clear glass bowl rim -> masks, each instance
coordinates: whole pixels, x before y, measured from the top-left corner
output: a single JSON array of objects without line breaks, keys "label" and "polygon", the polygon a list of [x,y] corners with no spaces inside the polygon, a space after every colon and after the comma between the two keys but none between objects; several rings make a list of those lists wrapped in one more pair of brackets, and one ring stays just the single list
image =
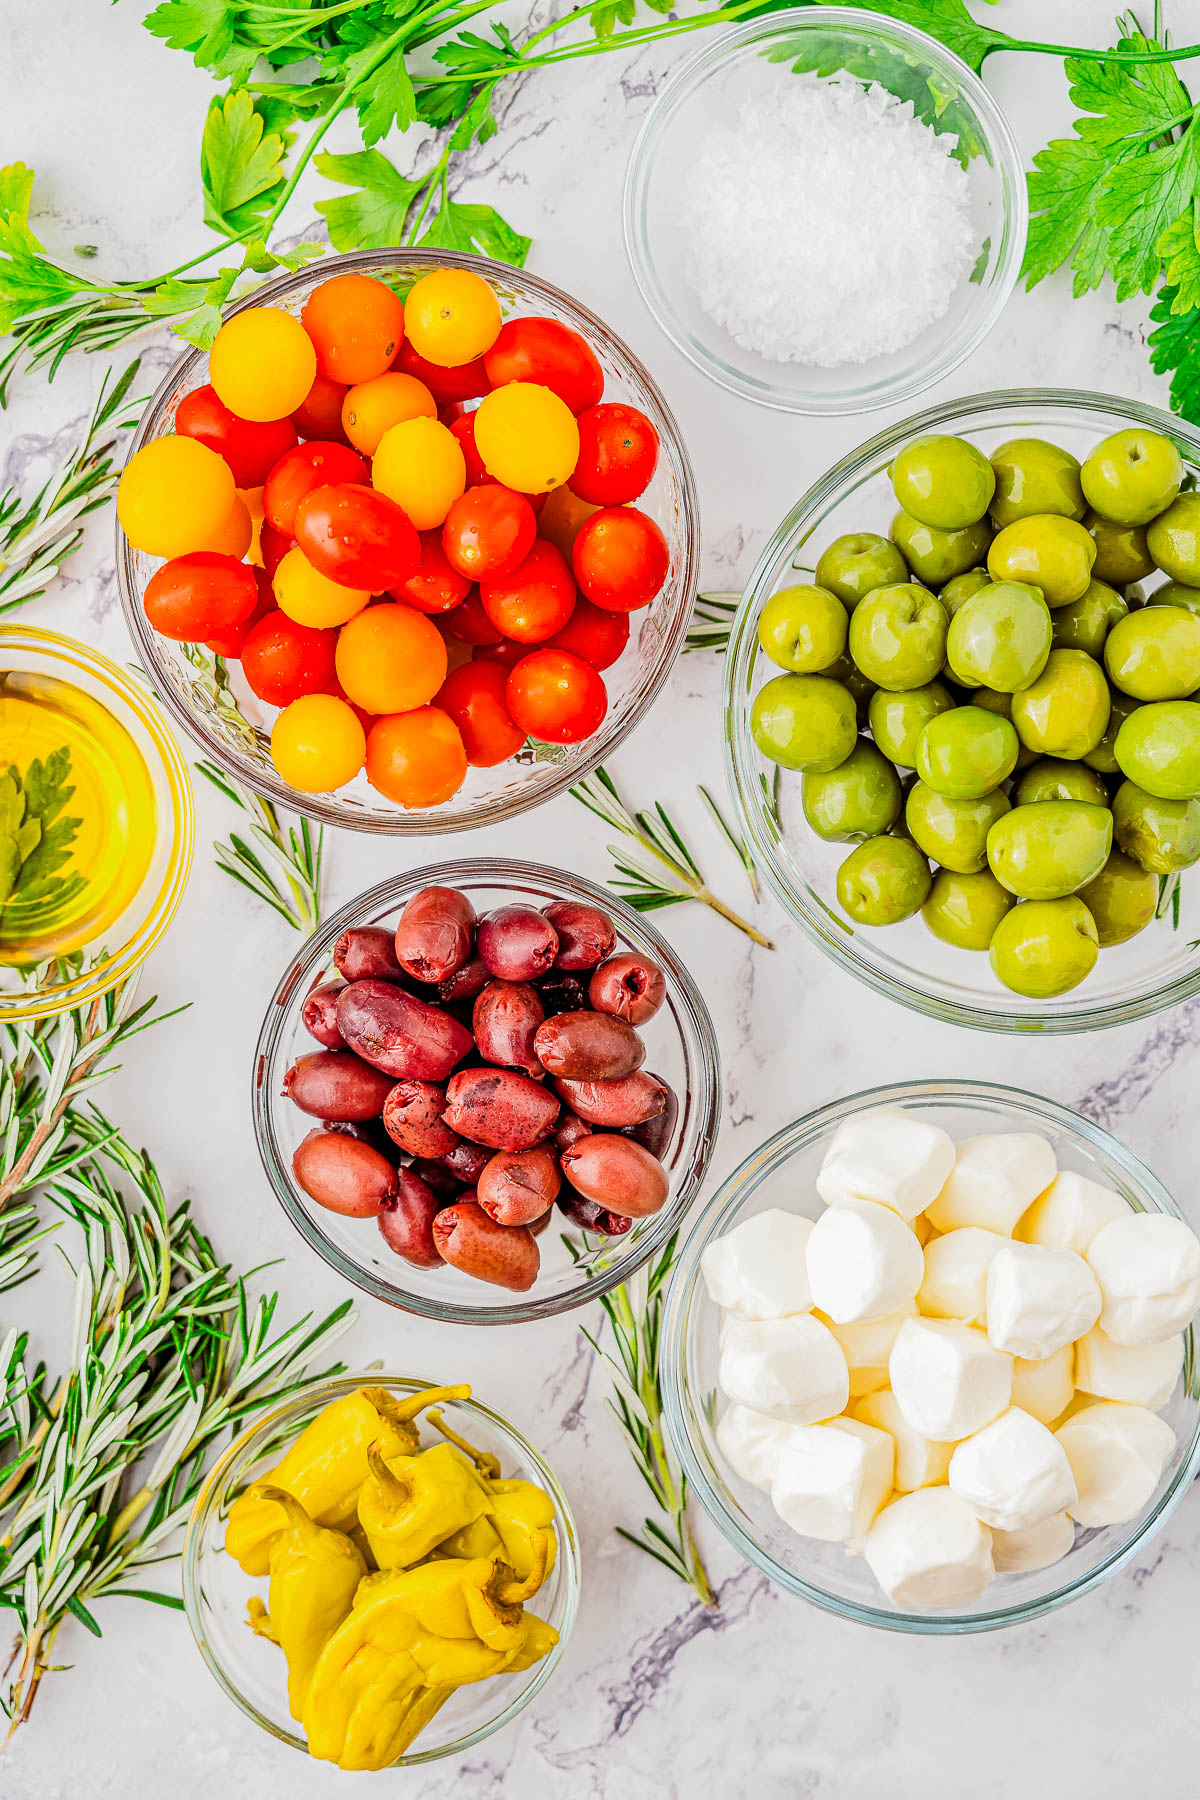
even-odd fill
[{"label": "clear glass bowl rim", "polygon": [[1147,1205],[1189,1223],[1166,1187],[1123,1142],[1069,1107],[1011,1086],[967,1080],[932,1079],[873,1087],[828,1104],[781,1128],[743,1160],[694,1219],[668,1287],[663,1332],[663,1385],[666,1423],[686,1476],[711,1519],[741,1555],[784,1589],[835,1615],[889,1631],[926,1636],[956,1636],[1030,1622],[1094,1590],[1127,1565],[1166,1522],[1200,1470],[1200,1406],[1190,1445],[1151,1513],[1130,1538],[1096,1568],[1064,1586],[1019,1605],[951,1618],[888,1611],[853,1603],[801,1579],[758,1546],[716,1494],[690,1439],[683,1385],[684,1347],[691,1299],[700,1279],[700,1259],[706,1246],[757,1188],[795,1155],[852,1115],[881,1106],[948,1099],[965,1106],[981,1103],[1017,1108],[1035,1124],[1038,1120],[1083,1139],[1116,1162]]},{"label": "clear glass bowl rim", "polygon": [[[438,1385],[423,1378],[372,1369],[364,1373],[314,1381],[266,1414],[237,1436],[208,1474],[189,1517],[182,1553],[182,1592],[188,1624],[202,1659],[226,1695],[254,1722],[273,1737],[304,1753],[308,1747],[295,1733],[279,1731],[232,1683],[210,1646],[203,1627],[198,1562],[205,1531],[219,1503],[220,1489],[231,1466],[255,1441],[321,1400],[327,1404],[367,1383],[373,1386],[397,1385],[410,1392]],[[474,1414],[511,1441],[554,1501],[559,1532],[558,1556],[564,1579],[563,1615],[557,1643],[536,1667],[534,1679],[491,1721],[441,1749],[407,1753],[389,1767],[393,1769],[428,1763],[463,1753],[509,1723],[541,1691],[564,1652],[578,1613],[582,1574],[578,1531],[566,1494],[542,1456],[509,1421],[474,1397],[455,1402],[455,1407]]]},{"label": "clear glass bowl rim", "polygon": [[[346,1280],[385,1304],[426,1317],[467,1325],[519,1324],[555,1316],[592,1301],[624,1282],[654,1256],[681,1225],[692,1202],[703,1186],[719,1130],[723,1093],[720,1054],[711,1015],[695,981],[678,954],[652,923],[612,892],[580,876],[555,868],[509,859],[479,857],[426,865],[383,881],[350,901],[313,934],[290,962],[269,1001],[255,1050],[252,1077],[252,1106],[256,1141],[263,1166],[278,1202],[305,1242]],[[561,898],[597,905],[610,914],[617,926],[645,937],[667,972],[668,983],[695,1034],[700,1091],[692,1090],[700,1121],[698,1161],[632,1253],[560,1294],[538,1298],[536,1282],[528,1297],[486,1307],[426,1299],[349,1262],[298,1202],[274,1131],[273,1098],[262,1075],[272,1060],[295,992],[326,959],[340,933],[380,907],[392,905],[424,885],[489,884],[509,881],[523,882],[551,900]]]},{"label": "clear glass bowl rim", "polygon": [[750,705],[741,703],[756,643],[754,614],[759,600],[758,589],[783,551],[797,538],[809,515],[821,507],[841,488],[918,433],[950,426],[967,415],[1028,407],[1074,408],[1081,412],[1116,413],[1180,441],[1200,464],[1200,429],[1149,404],[1088,390],[1024,388],[977,394],[936,404],[887,428],[847,454],[807,490],[770,537],[748,580],[731,630],[726,660],[724,752],[725,777],[740,827],[757,865],[783,908],[829,958],[877,992],[928,1017],[979,1030],[1065,1034],[1084,1032],[1137,1021],[1200,993],[1200,954],[1192,971],[1132,999],[1075,1007],[1051,1014],[1013,1004],[1008,1010],[979,1013],[967,1004],[932,993],[875,967],[859,956],[850,937],[833,938],[791,886],[775,852],[761,803],[757,754],[749,729]]},{"label": "clear glass bowl rim", "polygon": [[[271,769],[252,769],[230,757],[221,738],[209,729],[176,694],[173,683],[159,673],[157,639],[140,604],[131,546],[116,522],[116,565],[121,602],[127,626],[160,701],[196,745],[228,774],[264,799],[323,823],[384,836],[434,835],[506,821],[557,796],[587,775],[616,750],[649,712],[683,647],[699,579],[700,551],[699,499],[694,470],[679,426],[658,384],[629,346],[584,304],[550,282],[521,269],[480,256],[431,248],[344,252],[272,279],[223,311],[223,317],[265,305],[338,274],[409,266],[470,269],[502,285],[519,287],[619,353],[635,371],[658,414],[653,420],[678,479],[684,556],[676,608],[653,672],[644,680],[621,720],[606,720],[585,760],[557,771],[534,796],[524,788],[505,800],[476,805],[467,814],[447,802],[444,819],[428,808],[412,819],[398,807],[394,819],[364,818],[338,805],[336,796],[300,793],[278,779]],[[128,449],[130,458],[155,435],[173,393],[208,353],[191,347],[170,367],[147,404]]]},{"label": "clear glass bowl rim", "polygon": [[[724,389],[773,410],[827,417],[870,411],[904,402],[945,378],[967,359],[991,332],[1018,279],[1028,228],[1028,202],[1022,154],[1004,112],[978,76],[958,57],[930,35],[899,20],[850,6],[813,6],[751,17],[689,55],[657,94],[635,138],[626,171],[622,203],[622,223],[627,259],[646,308],[669,340],[690,363]],[[673,112],[727,55],[758,38],[813,30],[865,35],[917,55],[958,84],[984,123],[1005,196],[1004,235],[986,307],[981,308],[974,328],[953,351],[902,376],[829,394],[789,392],[735,372],[692,340],[661,290],[645,227],[645,202],[660,135]]]}]

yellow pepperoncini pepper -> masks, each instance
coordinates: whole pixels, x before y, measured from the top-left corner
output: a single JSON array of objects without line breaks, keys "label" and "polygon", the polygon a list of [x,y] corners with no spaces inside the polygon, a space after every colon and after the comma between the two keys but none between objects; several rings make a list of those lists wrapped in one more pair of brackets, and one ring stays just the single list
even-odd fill
[{"label": "yellow pepperoncini pepper", "polygon": [[503,1557],[523,1581],[533,1566],[532,1533],[546,1534],[549,1541],[546,1574],[554,1569],[557,1545],[552,1527],[556,1510],[550,1496],[536,1484],[521,1479],[500,1480],[498,1460],[489,1453],[478,1451],[464,1438],[447,1427],[439,1411],[431,1410],[428,1415],[429,1422],[474,1462],[486,1481],[491,1498],[488,1516],[453,1534],[440,1545],[439,1554],[467,1558],[483,1556]]},{"label": "yellow pepperoncini pepper", "polygon": [[523,1602],[536,1592],[544,1579],[549,1545],[545,1533],[537,1533],[533,1566],[527,1578],[519,1581],[509,1565],[494,1558],[434,1560],[389,1579],[388,1592],[392,1605],[409,1611],[422,1633],[449,1640],[477,1640],[493,1651],[515,1651],[520,1641]]},{"label": "yellow pepperoncini pepper", "polygon": [[330,1634],[349,1615],[357,1589],[367,1570],[361,1552],[343,1532],[315,1525],[298,1501],[288,1491],[258,1484],[248,1492],[279,1507],[288,1523],[272,1542],[269,1559],[270,1573],[267,1616],[253,1609],[249,1620],[254,1631],[271,1637],[283,1651],[288,1667],[288,1700],[293,1717],[300,1719],[311,1672]]},{"label": "yellow pepperoncini pepper", "polygon": [[468,1461],[453,1447],[443,1443],[416,1455],[384,1459],[381,1445],[372,1445],[367,1453],[368,1473],[358,1496],[358,1517],[380,1570],[407,1568],[421,1561],[445,1538],[487,1514],[492,1500],[486,1484]]},{"label": "yellow pepperoncini pepper", "polygon": [[[420,1411],[439,1400],[469,1398],[469,1386],[425,1390],[399,1402],[385,1389],[361,1388],[330,1404],[312,1421],[264,1480],[293,1494],[316,1524],[343,1530],[355,1524],[357,1496],[367,1473],[366,1453],[371,1444],[380,1441],[384,1455],[412,1454],[419,1446],[419,1431],[413,1421]],[[270,1546],[287,1521],[276,1503],[253,1496],[250,1489],[231,1505],[224,1546],[248,1575],[260,1576],[268,1574]]]}]

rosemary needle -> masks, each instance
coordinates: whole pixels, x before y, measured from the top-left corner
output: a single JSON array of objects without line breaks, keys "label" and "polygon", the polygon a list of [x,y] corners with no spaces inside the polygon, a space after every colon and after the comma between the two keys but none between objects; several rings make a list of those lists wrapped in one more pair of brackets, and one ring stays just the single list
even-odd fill
[{"label": "rosemary needle", "polygon": [[301,817],[298,827],[285,828],[275,807],[211,764],[201,761],[196,764],[197,771],[249,817],[248,839],[234,832],[214,845],[218,867],[266,903],[298,931],[309,936],[319,923],[321,873],[324,843],[322,825],[316,828],[315,836],[307,818]]},{"label": "rosemary needle", "polygon": [[693,621],[687,633],[684,654],[695,651],[710,650],[717,654],[725,654],[728,648],[730,634],[741,596],[731,592],[698,595],[693,610]]}]

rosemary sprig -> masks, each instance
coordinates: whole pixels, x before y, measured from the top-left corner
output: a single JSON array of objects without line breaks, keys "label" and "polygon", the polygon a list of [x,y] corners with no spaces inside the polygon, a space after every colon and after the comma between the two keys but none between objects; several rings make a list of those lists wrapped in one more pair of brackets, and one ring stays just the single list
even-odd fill
[{"label": "rosemary sprig", "polygon": [[744,840],[738,835],[723,815],[717,803],[707,788],[700,783],[698,791],[707,809],[744,869],[754,900],[758,903],[761,899],[759,875]]},{"label": "rosemary sprig", "polygon": [[1181,885],[1179,872],[1175,871],[1167,874],[1160,875],[1158,879],[1158,899],[1155,912],[1156,919],[1165,918],[1169,912],[1171,916],[1173,930],[1178,930],[1181,916]]},{"label": "rosemary sprig", "polygon": [[[608,824],[633,841],[634,849],[608,845],[618,874],[613,884],[635,910],[649,912],[686,900],[700,900],[764,948],[774,949],[772,941],[722,901],[707,887],[697,862],[660,802],[649,812],[630,813],[603,765],[570,790],[573,797]],[[710,810],[715,813],[724,835],[732,841],[745,868],[749,860],[708,795],[704,795]]]},{"label": "rosemary sprig", "polygon": [[728,648],[730,634],[741,596],[731,591],[697,595],[693,611],[693,621],[687,633],[684,653],[707,650],[719,654],[725,654]]},{"label": "rosemary sprig", "polygon": [[249,816],[248,839],[234,833],[214,845],[218,867],[267,904],[304,936],[311,934],[319,921],[320,886],[325,830],[319,824],[314,833],[307,818],[301,817],[298,825],[285,828],[275,807],[213,765],[201,760],[195,767],[212,785]]}]

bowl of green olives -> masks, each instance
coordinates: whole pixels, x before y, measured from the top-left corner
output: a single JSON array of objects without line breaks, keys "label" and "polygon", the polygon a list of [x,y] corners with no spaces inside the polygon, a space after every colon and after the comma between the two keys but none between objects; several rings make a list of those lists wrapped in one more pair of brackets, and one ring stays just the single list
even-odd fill
[{"label": "bowl of green olives", "polygon": [[1200,876],[1186,873],[1200,857],[1200,430],[1141,403],[1070,390],[1009,390],[932,407],[868,441],[820,478],[781,524],[753,572],[731,628],[726,680],[726,766],[746,842],[779,900],[827,954],[878,991],[931,1016],[983,1029],[1070,1032],[1129,1022],[1200,993]]}]

